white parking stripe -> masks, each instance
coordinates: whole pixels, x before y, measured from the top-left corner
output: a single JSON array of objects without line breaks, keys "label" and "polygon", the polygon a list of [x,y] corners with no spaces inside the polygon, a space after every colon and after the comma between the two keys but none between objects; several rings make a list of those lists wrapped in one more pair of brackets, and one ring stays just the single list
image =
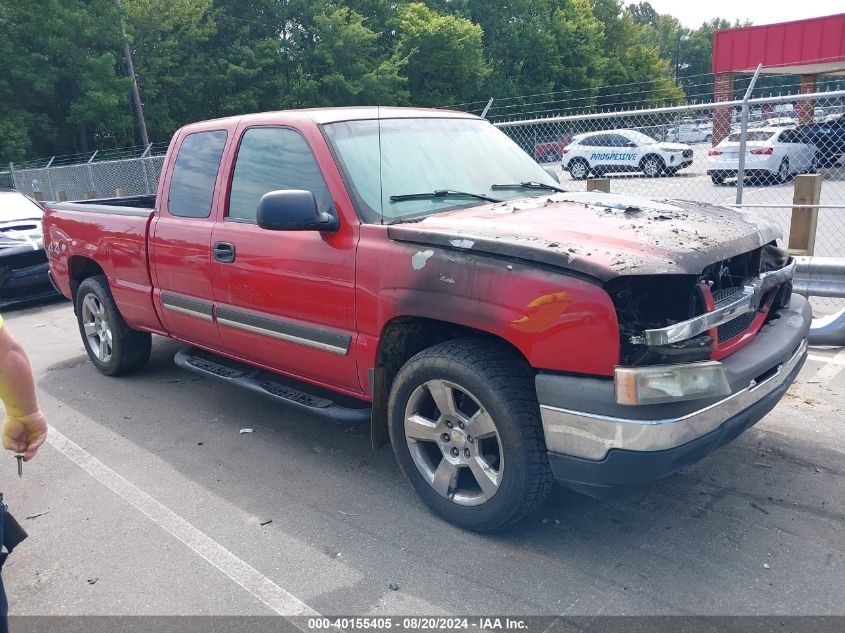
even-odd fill
[{"label": "white parking stripe", "polygon": [[183,543],[275,612],[284,616],[319,615],[316,611],[265,576],[194,526],[101,462],[54,428],[50,427],[47,442],[53,447],[158,525]]},{"label": "white parking stripe", "polygon": [[836,355],[831,358],[826,359],[826,364],[821,368],[806,382],[811,383],[815,383],[826,384],[835,378],[845,367],[845,349],[841,349]]},{"label": "white parking stripe", "polygon": [[845,359],[838,361],[836,355],[828,356],[821,355],[815,354],[808,354],[807,360],[825,363],[830,363],[839,366],[845,366]]}]

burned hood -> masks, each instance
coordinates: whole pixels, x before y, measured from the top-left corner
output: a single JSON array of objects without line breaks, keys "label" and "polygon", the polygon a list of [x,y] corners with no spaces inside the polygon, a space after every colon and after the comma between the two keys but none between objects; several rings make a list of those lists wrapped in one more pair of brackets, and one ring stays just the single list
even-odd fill
[{"label": "burned hood", "polygon": [[746,212],[710,204],[675,200],[657,200],[596,192],[568,192],[497,203],[433,215],[418,221],[390,225],[387,231],[391,239],[527,260],[563,268],[608,281],[619,276],[655,274],[698,274],[711,264],[754,249],[781,237],[780,229]]}]

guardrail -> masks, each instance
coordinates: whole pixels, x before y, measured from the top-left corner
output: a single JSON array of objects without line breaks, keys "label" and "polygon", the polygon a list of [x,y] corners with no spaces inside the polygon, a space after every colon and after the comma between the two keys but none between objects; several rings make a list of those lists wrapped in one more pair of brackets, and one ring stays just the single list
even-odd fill
[{"label": "guardrail", "polygon": [[[845,298],[845,258],[831,257],[796,257],[796,270],[793,284],[795,292],[807,296]],[[836,313],[814,320],[810,331],[809,342],[813,345],[845,346],[845,308]]]}]

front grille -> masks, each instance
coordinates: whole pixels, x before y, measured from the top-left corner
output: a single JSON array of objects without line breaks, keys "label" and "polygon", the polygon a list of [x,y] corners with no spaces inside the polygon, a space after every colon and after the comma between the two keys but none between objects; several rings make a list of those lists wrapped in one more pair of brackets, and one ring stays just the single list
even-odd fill
[{"label": "front grille", "polygon": [[719,326],[717,332],[718,342],[720,345],[733,339],[744,333],[751,325],[757,315],[753,312],[748,312]]},{"label": "front grille", "polygon": [[[756,316],[756,312],[748,312],[719,326],[717,330],[717,340],[720,345],[733,339],[739,336],[747,330],[753,322]],[[733,297],[741,294],[743,289],[739,287],[720,289],[713,293],[713,298],[717,305],[721,302],[729,301]]]}]

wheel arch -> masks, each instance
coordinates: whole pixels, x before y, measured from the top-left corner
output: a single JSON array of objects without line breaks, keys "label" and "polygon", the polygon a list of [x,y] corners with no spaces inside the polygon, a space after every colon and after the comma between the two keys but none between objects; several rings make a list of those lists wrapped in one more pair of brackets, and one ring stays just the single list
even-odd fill
[{"label": "wheel arch", "polygon": [[68,267],[70,287],[72,295],[72,302],[76,311],[76,297],[79,286],[86,278],[97,275],[105,275],[103,268],[93,259],[83,256],[74,255],[68,258]]},{"label": "wheel arch", "polygon": [[401,367],[416,354],[435,345],[454,339],[472,337],[494,342],[510,349],[530,367],[528,360],[518,348],[504,338],[487,331],[464,325],[432,318],[408,315],[394,317],[384,324],[380,334],[376,358],[376,366],[370,372],[371,392],[373,396],[373,404],[371,420],[371,436],[373,447],[377,448],[389,441],[387,409],[387,402],[392,384]]}]

